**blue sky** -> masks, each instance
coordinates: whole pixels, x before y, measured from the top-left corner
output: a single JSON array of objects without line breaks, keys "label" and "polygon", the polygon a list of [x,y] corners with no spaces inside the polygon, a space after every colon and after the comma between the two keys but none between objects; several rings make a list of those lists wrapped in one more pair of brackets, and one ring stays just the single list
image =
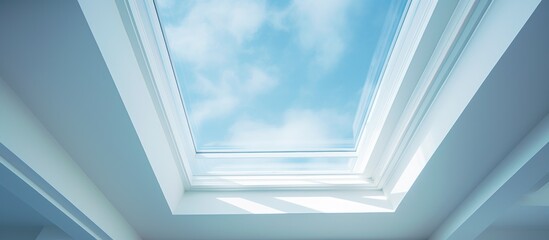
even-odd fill
[{"label": "blue sky", "polygon": [[190,121],[194,139],[198,150],[284,151],[353,149],[359,129],[354,122],[361,122],[363,114],[357,112],[362,94],[371,92],[377,80],[376,76],[368,78],[370,72],[378,72],[385,59],[384,55],[375,55],[379,45],[392,41],[392,36],[379,39],[383,34],[395,32],[399,19],[405,8],[407,1],[349,0],[275,0],[271,1],[251,0],[184,1],[166,0],[156,0],[157,7],[176,74]]}]

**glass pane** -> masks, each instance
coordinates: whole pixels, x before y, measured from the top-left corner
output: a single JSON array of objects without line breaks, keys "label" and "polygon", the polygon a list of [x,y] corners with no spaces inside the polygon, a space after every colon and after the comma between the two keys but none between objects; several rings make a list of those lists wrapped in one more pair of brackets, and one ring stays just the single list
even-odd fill
[{"label": "glass pane", "polygon": [[202,176],[220,175],[224,176],[235,175],[277,175],[281,174],[285,175],[290,174],[300,175],[307,174],[348,174],[353,172],[350,170],[356,161],[356,157],[323,157],[311,158],[295,157],[291,158],[285,157],[251,157],[249,158],[196,158],[191,160],[191,164],[194,176]]},{"label": "glass pane", "polygon": [[370,102],[378,84],[379,78],[408,3],[404,0],[297,0],[293,1],[275,0],[266,1],[256,0],[179,1],[157,0],[156,5],[185,108],[197,152],[224,152],[349,151],[355,150],[356,143],[367,115]]}]

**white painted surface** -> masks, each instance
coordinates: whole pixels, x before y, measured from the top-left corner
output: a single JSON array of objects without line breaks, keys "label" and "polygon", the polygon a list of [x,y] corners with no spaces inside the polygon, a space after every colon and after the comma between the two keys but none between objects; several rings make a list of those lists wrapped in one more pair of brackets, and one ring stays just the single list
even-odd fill
[{"label": "white painted surface", "polygon": [[10,226],[8,227],[0,226],[0,239],[13,240],[35,240],[37,236],[40,232],[41,231],[41,227],[16,227]]},{"label": "white painted surface", "polygon": [[506,229],[490,228],[484,232],[475,239],[478,240],[523,240],[521,239],[527,240],[547,240],[549,237],[549,229],[544,230],[528,229]]},{"label": "white painted surface", "polygon": [[38,235],[35,240],[71,240],[73,239],[64,232],[58,228],[53,226],[44,226]]},{"label": "white painted surface", "polygon": [[503,209],[508,209],[523,196],[549,172],[549,115],[547,115],[520,143],[484,180],[439,228],[431,237],[431,239],[470,239],[477,236],[494,221]]},{"label": "white painted surface", "polygon": [[[159,103],[157,99],[151,99],[149,92],[153,86],[148,86],[144,78],[150,77],[144,68],[140,68],[140,64],[135,54],[142,54],[136,46],[132,46],[132,41],[136,41],[134,36],[128,36],[125,28],[132,28],[131,23],[123,22],[118,11],[117,1],[95,1],[81,0],[78,1],[95,40],[125,105],[126,110],[131,118],[143,147],[150,161],[151,166],[156,175],[167,203],[172,210],[176,207],[184,193],[183,178],[180,174],[179,167],[179,159],[169,146],[173,143],[166,137],[162,119],[156,114],[150,114],[150,109],[155,109],[155,105]],[[118,1],[118,4],[123,5],[123,1]]]},{"label": "white painted surface", "polygon": [[[110,236],[117,239],[140,239],[132,228],[111,204],[100,191],[50,134],[4,81],[0,79],[0,112],[9,114],[0,114],[0,142],[21,159],[35,172],[39,175]],[[32,186],[33,182],[27,182]]]}]

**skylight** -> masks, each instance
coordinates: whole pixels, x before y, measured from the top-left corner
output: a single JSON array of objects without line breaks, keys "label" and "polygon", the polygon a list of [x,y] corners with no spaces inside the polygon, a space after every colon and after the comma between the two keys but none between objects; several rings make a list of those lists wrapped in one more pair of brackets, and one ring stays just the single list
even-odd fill
[{"label": "skylight", "polygon": [[[195,148],[198,153],[219,152],[284,152],[355,151],[373,97],[386,61],[408,3],[403,0],[379,1],[346,0],[302,1],[173,1],[157,0],[156,5],[189,123]],[[341,166],[349,167],[349,160],[340,158]],[[290,162],[279,167],[294,169]]]},{"label": "skylight", "polygon": [[[494,1],[465,0],[461,1],[390,1],[298,0],[294,1],[196,0],[180,1],[168,0],[126,1],[124,5],[108,3],[120,11],[109,21],[93,7],[92,30],[108,66],[166,200],[173,214],[365,212],[394,212],[423,169],[434,155],[498,59],[520,29],[519,25],[500,28],[501,20],[513,16],[529,17],[517,5]],[[121,31],[102,30],[101,26],[117,22]],[[352,205],[352,209],[327,207],[336,204]],[[507,43],[485,45],[497,38]],[[478,48],[491,47],[480,55]],[[119,65],[122,56],[127,64]],[[326,56],[337,56],[328,62]],[[338,54],[332,55],[339,45]]]}]

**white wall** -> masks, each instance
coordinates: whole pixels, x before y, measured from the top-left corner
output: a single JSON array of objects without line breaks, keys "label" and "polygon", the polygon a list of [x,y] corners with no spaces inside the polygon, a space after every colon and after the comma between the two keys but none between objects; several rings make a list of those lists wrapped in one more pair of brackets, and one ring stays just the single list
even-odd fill
[{"label": "white wall", "polygon": [[[98,239],[97,231],[90,229],[90,225],[82,221],[88,219],[102,231],[111,238],[118,239],[139,239],[138,235],[134,230],[118,212],[57,141],[52,137],[48,131],[6,83],[0,78],[0,121],[0,142],[19,158],[24,163],[15,163],[4,157],[0,156],[0,167],[6,168],[27,184],[28,187],[16,186],[4,178],[9,178],[9,174],[2,174],[2,184],[20,198],[30,198],[25,201],[52,222],[71,235],[86,232]],[[66,216],[58,215],[54,217],[44,205],[38,205],[37,195],[29,195],[29,189],[33,189],[63,212]],[[69,229],[60,225],[73,226],[75,222],[83,229]],[[82,214],[86,217],[79,217],[73,213]],[[54,197],[60,195],[64,202]],[[37,175],[40,177],[32,178],[28,175]],[[38,180],[46,183],[37,183]],[[80,238],[85,238],[83,234]],[[24,170],[29,168],[33,170]]]}]

